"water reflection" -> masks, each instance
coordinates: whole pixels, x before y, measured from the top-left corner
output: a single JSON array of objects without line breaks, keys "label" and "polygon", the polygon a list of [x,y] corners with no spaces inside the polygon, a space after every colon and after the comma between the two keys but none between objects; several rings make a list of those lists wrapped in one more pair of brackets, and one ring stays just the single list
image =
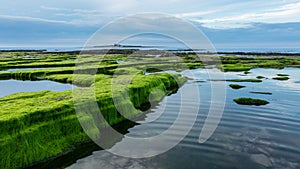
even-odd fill
[{"label": "water reflection", "polygon": [[[244,76],[240,76],[241,72],[235,73],[226,73],[226,78],[234,79],[239,78],[254,78],[260,75],[267,77],[260,83],[250,83],[244,82],[238,83],[247,87],[239,90],[234,90],[227,86],[227,97],[225,111],[223,115],[222,120],[212,137],[205,143],[199,144],[198,139],[210,105],[211,91],[209,77],[204,69],[193,70],[196,76],[184,85],[199,85],[199,91],[201,95],[200,109],[196,123],[193,128],[184,140],[170,151],[152,158],[138,159],[130,159],[114,155],[104,151],[99,151],[95,152],[90,156],[79,160],[68,168],[74,169],[81,168],[179,168],[218,168],[222,169],[243,168],[249,169],[258,168],[300,168],[300,122],[299,105],[300,89],[298,84],[292,82],[300,81],[300,69],[292,68],[287,68],[282,70],[268,69],[253,69],[250,74]],[[142,124],[129,129],[127,136],[136,137],[142,137],[155,135],[159,134],[171,126],[178,114],[176,108],[180,103],[180,94],[177,93],[167,97],[156,107],[148,114]],[[271,103],[263,107],[239,105],[233,102],[233,99],[239,97],[253,97],[267,100]],[[278,81],[271,79],[279,73],[289,74],[290,80],[286,81]],[[269,92],[273,95],[258,95],[254,93],[249,93],[253,91]],[[160,113],[162,108],[164,108],[164,113]],[[176,133],[169,138],[176,137]],[[158,119],[156,112],[159,113]],[[186,121],[189,121],[188,115]]]},{"label": "water reflection", "polygon": [[12,94],[22,92],[35,92],[45,90],[49,90],[58,92],[60,91],[67,90],[71,90],[73,87],[73,85],[69,84],[64,84],[47,80],[37,81],[31,81],[11,80],[1,80],[0,83],[1,89],[0,97],[3,97]]}]

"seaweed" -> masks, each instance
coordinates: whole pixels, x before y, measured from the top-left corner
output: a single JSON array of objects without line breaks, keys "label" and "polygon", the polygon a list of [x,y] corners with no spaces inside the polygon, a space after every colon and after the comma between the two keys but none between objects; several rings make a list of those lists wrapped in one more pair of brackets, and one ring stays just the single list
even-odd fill
[{"label": "seaweed", "polygon": [[271,78],[275,80],[285,81],[291,79],[289,77],[285,76],[279,76]]},{"label": "seaweed", "polygon": [[287,74],[277,74],[277,76],[290,76]]},{"label": "seaweed", "polygon": [[258,76],[255,78],[260,79],[264,79],[266,77],[262,76]]},{"label": "seaweed", "polygon": [[251,92],[249,93],[257,94],[270,95],[272,95],[272,93],[268,92]]},{"label": "seaweed", "polygon": [[244,86],[236,84],[230,84],[229,86],[233,89],[240,89],[245,87],[247,86]]},{"label": "seaweed", "polygon": [[234,102],[238,103],[236,104],[247,105],[252,105],[259,106],[269,104],[269,102],[265,100],[258,99],[248,98],[236,98],[238,99],[234,99]]}]

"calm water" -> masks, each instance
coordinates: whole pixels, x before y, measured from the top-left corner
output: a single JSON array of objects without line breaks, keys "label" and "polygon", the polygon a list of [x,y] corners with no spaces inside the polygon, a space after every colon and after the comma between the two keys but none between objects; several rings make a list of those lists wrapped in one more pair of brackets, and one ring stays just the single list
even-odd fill
[{"label": "calm water", "polygon": [[33,92],[45,90],[49,90],[59,92],[59,91],[68,90],[72,90],[73,85],[68,84],[64,84],[47,80],[37,81],[29,81],[11,80],[1,80],[0,83],[1,90],[0,97],[3,97],[12,94],[20,92]]},{"label": "calm water", "polygon": [[[226,47],[216,47],[216,51],[221,52],[259,52],[266,53],[270,52],[283,53],[300,53],[300,48],[294,47],[296,48],[286,47],[278,48],[263,47],[259,48],[255,47],[244,48],[246,47],[232,47],[234,48]],[[46,50],[51,52],[70,51],[76,51],[83,50],[83,47],[0,47],[0,50]],[[175,45],[174,44],[168,44],[164,46],[160,46],[146,47],[140,48],[140,50],[151,49],[156,49],[173,50],[184,49],[182,45],[180,45],[177,47],[170,47]],[[135,49],[138,47],[128,47],[125,49]],[[103,47],[101,48],[96,48],[99,49],[107,49],[107,47]],[[115,46],[115,49],[124,49],[126,48],[116,48]]]},{"label": "calm water", "polygon": [[[158,168],[183,169],[187,168],[220,169],[247,168],[251,169],[258,168],[279,168],[300,168],[300,115],[299,111],[300,83],[300,69],[291,68],[287,68],[283,70],[265,69],[253,69],[251,74],[245,75],[242,73],[226,73],[226,79],[243,78],[249,78],[263,75],[269,79],[263,79],[263,83],[237,83],[247,87],[236,91],[228,87],[229,81],[226,85],[226,90],[227,94],[225,110],[221,121],[218,127],[209,140],[201,144],[198,141],[200,132],[204,123],[210,104],[210,99],[211,85],[205,70],[201,69],[193,70],[194,74],[194,79],[186,83],[185,88],[193,85],[197,85],[201,96],[200,110],[195,125],[186,137],[179,144],[169,151],[163,154],[154,157],[141,159],[133,159],[121,157],[112,154],[105,151],[95,151],[92,155],[79,160],[68,168],[74,169],[79,168]],[[167,97],[147,114],[145,120],[140,121],[141,125],[137,125],[130,129],[126,136],[139,137],[143,137],[156,135],[164,131],[171,126],[178,114],[178,109],[181,101],[180,97],[181,89],[177,93]],[[239,105],[233,102],[233,99],[240,97],[250,97],[268,100],[270,104],[263,106],[249,106]],[[287,81],[278,81],[271,79],[279,73],[289,74],[291,79]],[[249,92],[271,92],[272,95],[253,94]],[[170,135],[170,139],[175,138],[176,134]],[[186,121],[193,121],[186,116]],[[121,142],[127,141],[125,137]],[[189,100],[190,104],[196,104]]]},{"label": "calm water", "polygon": [[51,68],[47,67],[49,68],[17,68],[2,70],[0,70],[0,72],[17,72],[22,71],[35,70],[39,70],[50,69],[54,69],[56,68]]}]

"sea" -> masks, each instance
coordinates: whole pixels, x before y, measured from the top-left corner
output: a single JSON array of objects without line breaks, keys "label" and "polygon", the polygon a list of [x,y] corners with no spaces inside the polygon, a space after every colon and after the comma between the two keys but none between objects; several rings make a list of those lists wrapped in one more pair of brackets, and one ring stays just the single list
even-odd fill
[{"label": "sea", "polygon": [[[152,49],[161,50],[169,50],[184,51],[189,49],[182,48],[163,46],[141,46],[139,47],[135,46],[129,47],[131,46],[121,47],[107,47],[102,46],[104,47],[93,47],[89,48],[85,47],[0,47],[0,51],[7,50],[44,50],[50,52],[59,52],[72,51],[76,51],[94,49],[131,49],[148,50]],[[257,48],[247,47],[249,48],[239,47],[235,48],[235,47],[220,48],[216,48],[216,51],[212,51],[215,52],[228,52],[228,53],[232,52],[236,52],[265,53],[290,53],[295,54],[300,53],[300,45],[299,47],[295,47],[291,48],[287,47],[274,48],[266,47],[268,48],[262,47]],[[193,49],[193,51],[200,51],[205,52],[205,50],[203,49]]]}]

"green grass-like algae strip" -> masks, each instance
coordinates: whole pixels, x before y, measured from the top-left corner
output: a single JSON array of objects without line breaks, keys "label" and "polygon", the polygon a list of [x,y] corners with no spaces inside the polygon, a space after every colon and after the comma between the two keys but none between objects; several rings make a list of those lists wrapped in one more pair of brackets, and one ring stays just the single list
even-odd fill
[{"label": "green grass-like algae strip", "polygon": [[[77,144],[90,140],[83,130],[78,120],[74,109],[72,91],[55,92],[48,91],[28,92],[13,94],[0,99],[0,137],[0,167],[12,169],[25,167],[35,162],[43,160],[66,152]],[[120,100],[119,104],[128,109],[127,117],[135,116],[139,114],[138,108],[149,101],[149,94],[152,93],[152,101],[160,101],[169,90],[176,89],[185,82],[185,79],[175,74],[160,73],[146,76],[141,74],[136,75],[128,85],[130,100]],[[91,85],[96,87],[96,98],[99,108],[107,123],[93,123],[93,118],[87,116],[80,118],[89,122],[87,123],[94,128],[93,132],[95,137],[101,135],[101,127],[116,124],[126,119],[118,113],[112,98],[112,94],[111,75],[96,75],[95,83]],[[114,85],[114,90],[118,91],[114,97],[122,99],[122,94],[126,90],[125,86],[122,81],[129,79],[127,75],[122,75],[115,80],[120,81]],[[52,75],[48,79],[61,81],[70,82],[72,74],[61,74],[57,76]],[[77,84],[91,84],[87,77],[83,77],[81,82]],[[156,89],[164,93],[155,93]],[[127,106],[131,103],[134,107]],[[81,81],[79,76],[77,80]]]},{"label": "green grass-like algae strip", "polygon": [[251,92],[249,93],[257,94],[270,95],[272,95],[272,93],[268,92]]},{"label": "green grass-like algae strip", "polygon": [[290,76],[287,74],[277,74],[277,76]]},{"label": "green grass-like algae strip", "polygon": [[266,77],[262,76],[258,76],[255,78],[260,79],[264,79]]},{"label": "green grass-like algae strip", "polygon": [[259,83],[263,81],[259,79],[258,79],[230,79],[225,81],[232,82],[246,82]]},{"label": "green grass-like algae strip", "polygon": [[283,81],[291,79],[289,77],[285,76],[276,76],[278,77],[274,77],[271,79]]}]

